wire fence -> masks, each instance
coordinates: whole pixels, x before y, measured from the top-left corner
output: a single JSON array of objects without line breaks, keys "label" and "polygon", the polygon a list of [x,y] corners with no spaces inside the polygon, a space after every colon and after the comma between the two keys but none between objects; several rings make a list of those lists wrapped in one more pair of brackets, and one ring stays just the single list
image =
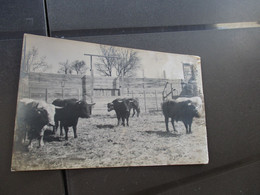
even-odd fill
[{"label": "wire fence", "polygon": [[[141,112],[147,113],[161,110],[161,104],[163,101],[163,92],[167,94],[171,92],[171,97],[178,97],[182,90],[182,81],[180,80],[157,79],[151,78],[131,78],[133,79],[126,78],[123,84],[115,78],[100,77],[95,78],[93,89],[90,87],[91,79],[87,76],[85,81],[86,85],[83,87],[82,77],[74,75],[72,76],[66,74],[66,78],[62,75],[56,74],[34,73],[30,73],[20,84],[19,89],[21,93],[19,96],[39,100],[44,100],[48,103],[52,103],[56,98],[63,99],[70,98],[83,99],[85,98],[87,102],[91,102],[91,100],[96,104],[94,110],[93,108],[94,113],[100,114],[107,113],[107,104],[117,98],[138,98]],[[171,88],[164,88],[167,82],[171,82]]]}]

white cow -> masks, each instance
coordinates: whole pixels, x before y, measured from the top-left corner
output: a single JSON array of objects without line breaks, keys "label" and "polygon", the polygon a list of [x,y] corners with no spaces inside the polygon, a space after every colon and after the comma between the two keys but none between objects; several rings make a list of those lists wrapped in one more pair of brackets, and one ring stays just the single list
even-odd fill
[{"label": "white cow", "polygon": [[55,124],[54,120],[55,110],[55,106],[51,104],[46,103],[45,101],[39,100],[35,100],[28,98],[23,98],[19,101],[24,103],[27,104],[32,103],[32,102],[39,105],[37,105],[37,108],[41,108],[45,109],[48,113],[49,123],[54,126]]}]

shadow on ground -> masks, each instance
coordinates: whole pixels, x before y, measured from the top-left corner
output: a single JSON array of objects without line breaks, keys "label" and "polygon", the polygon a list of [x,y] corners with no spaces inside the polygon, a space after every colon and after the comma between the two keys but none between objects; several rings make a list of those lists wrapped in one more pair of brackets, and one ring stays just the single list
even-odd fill
[{"label": "shadow on ground", "polygon": [[144,131],[149,134],[154,134],[158,135],[162,137],[179,137],[180,135],[181,134],[177,134],[165,131]]},{"label": "shadow on ground", "polygon": [[51,142],[58,141],[62,141],[62,138],[61,137],[54,134],[53,131],[49,130],[46,130],[44,133],[44,137],[43,138],[44,142]]},{"label": "shadow on ground", "polygon": [[105,128],[110,128],[111,129],[115,127],[114,125],[106,124],[104,125],[96,125],[96,127],[100,129]]}]

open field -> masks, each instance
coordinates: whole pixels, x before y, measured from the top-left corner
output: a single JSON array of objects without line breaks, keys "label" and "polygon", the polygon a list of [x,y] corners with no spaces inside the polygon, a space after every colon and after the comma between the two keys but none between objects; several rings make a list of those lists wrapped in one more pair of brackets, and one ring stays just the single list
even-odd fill
[{"label": "open field", "polygon": [[176,123],[178,133],[174,133],[171,125],[169,122],[170,132],[166,132],[165,127],[164,118],[161,112],[143,113],[139,118],[135,117],[130,117],[129,123],[129,127],[116,126],[117,122],[114,112],[106,115],[94,115],[89,119],[79,119],[78,130],[78,138],[74,140],[72,128],[70,128],[68,141],[64,141],[64,137],[59,138],[59,129],[55,136],[46,136],[46,140],[45,145],[41,148],[37,148],[38,141],[33,140],[33,148],[28,151],[15,151],[13,155],[12,170],[31,170],[54,169],[77,168],[111,167],[128,166],[150,166],[180,164],[192,164],[207,163],[208,159],[205,118],[195,118],[192,127],[192,134],[186,134],[184,125],[180,122]]}]

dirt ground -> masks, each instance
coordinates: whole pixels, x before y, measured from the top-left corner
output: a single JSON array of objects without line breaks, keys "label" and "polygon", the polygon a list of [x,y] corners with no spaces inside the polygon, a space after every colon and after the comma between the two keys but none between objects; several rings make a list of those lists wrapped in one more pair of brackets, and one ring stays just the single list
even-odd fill
[{"label": "dirt ground", "polygon": [[33,142],[33,148],[28,151],[18,150],[13,153],[12,164],[12,170],[32,170],[55,169],[78,168],[110,167],[131,166],[148,166],[167,165],[190,164],[204,164],[208,162],[207,140],[206,136],[205,117],[195,118],[192,125],[192,134],[187,134],[184,126],[182,122],[175,123],[178,133],[174,133],[171,125],[169,121],[170,132],[166,132],[165,127],[164,118],[161,112],[155,112],[151,113],[143,113],[139,118],[135,117],[129,119],[129,127],[116,126],[117,120],[114,114],[110,115],[94,115],[89,119],[79,119],[78,128],[78,138],[74,139],[72,127],[69,131],[68,141],[65,141],[64,137],[59,137],[59,129],[55,136],[46,136],[45,146],[37,148],[38,143],[35,139]]}]

